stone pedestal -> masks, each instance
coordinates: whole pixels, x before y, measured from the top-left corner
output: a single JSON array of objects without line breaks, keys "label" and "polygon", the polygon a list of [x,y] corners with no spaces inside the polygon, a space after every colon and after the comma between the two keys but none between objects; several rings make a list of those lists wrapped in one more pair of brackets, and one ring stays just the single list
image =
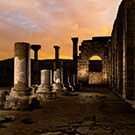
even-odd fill
[{"label": "stone pedestal", "polygon": [[63,93],[64,92],[62,83],[61,82],[61,73],[60,69],[56,69],[58,70],[54,71],[54,75],[53,78],[54,82],[52,86],[53,86],[53,91],[57,93]]},{"label": "stone pedestal", "polygon": [[50,98],[48,99],[52,98],[53,94],[52,96],[52,85],[51,87],[52,83],[52,71],[50,70],[41,70],[41,83],[38,88],[37,93],[38,94],[40,95],[43,101],[47,98]]},{"label": "stone pedestal", "polygon": [[29,87],[31,86],[30,81],[30,73],[31,75],[30,66],[30,45],[29,43],[19,42],[17,43],[15,43],[14,54],[14,86],[11,90],[11,91],[10,95],[6,97],[5,108],[6,109],[26,109],[28,108],[30,103],[29,102],[29,97],[31,94],[31,90],[33,90]]}]

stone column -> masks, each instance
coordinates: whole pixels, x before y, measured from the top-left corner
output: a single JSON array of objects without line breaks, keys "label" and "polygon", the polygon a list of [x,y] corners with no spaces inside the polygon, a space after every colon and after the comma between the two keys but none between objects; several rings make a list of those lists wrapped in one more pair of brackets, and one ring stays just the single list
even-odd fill
[{"label": "stone column", "polygon": [[41,47],[41,45],[31,45],[31,48],[34,52],[34,60],[38,60],[38,52]]},{"label": "stone column", "polygon": [[38,88],[37,93],[38,94],[40,95],[43,101],[44,101],[45,98],[51,98],[52,96],[52,85],[51,87],[52,83],[52,75],[51,77],[52,73],[51,75],[52,71],[50,70],[41,70],[41,83]]},{"label": "stone column", "polygon": [[[73,76],[70,74],[68,74],[67,78],[67,82],[66,87],[68,91],[74,91],[73,78],[72,79]],[[74,78],[74,79],[75,79],[76,78]]]},{"label": "stone column", "polygon": [[68,85],[70,82],[70,76],[68,74],[67,81]]},{"label": "stone column", "polygon": [[60,69],[56,69],[58,70],[54,71],[54,76],[53,74],[54,80],[53,87],[53,91],[55,91],[59,93],[59,92],[63,92],[63,86],[61,82],[61,73]]},{"label": "stone column", "polygon": [[21,42],[17,42],[19,43],[15,43],[14,52],[14,86],[11,91],[10,95],[8,96],[7,97],[5,105],[6,110],[7,109],[24,109],[28,108],[29,104],[29,96],[31,95],[30,80],[30,73],[31,75],[30,67],[30,45],[29,43]]},{"label": "stone column", "polygon": [[73,74],[73,86],[77,85],[76,84],[76,74]]},{"label": "stone column", "polygon": [[50,84],[51,86],[53,82],[52,75],[52,70],[50,70]]},{"label": "stone column", "polygon": [[61,68],[61,82],[63,85],[64,81],[63,78],[64,80],[63,76],[64,78],[63,72],[63,68]]},{"label": "stone column", "polygon": [[54,82],[57,83],[61,83],[60,80],[60,73],[57,69],[55,72],[54,70],[54,77],[53,75],[54,79]]},{"label": "stone column", "polygon": [[73,74],[75,74],[75,86],[77,83],[77,62],[78,48],[78,37],[74,37],[76,38],[72,38],[73,44]]},{"label": "stone column", "polygon": [[71,70],[73,70],[71,68],[71,64],[69,63],[67,63],[67,77],[66,75],[67,79],[66,81],[67,81],[65,84],[66,90],[70,91],[74,91],[72,84],[72,78],[71,80],[72,74],[73,74]]},{"label": "stone column", "polygon": [[31,48],[34,52],[34,61],[33,74],[33,84],[39,84],[40,80],[40,74],[39,69],[38,56],[38,52],[41,47],[40,45],[31,45]]},{"label": "stone column", "polygon": [[60,47],[58,46],[54,46],[55,50],[55,69],[54,70],[58,69],[59,67],[60,69],[59,65],[60,67],[59,62],[59,51]]}]

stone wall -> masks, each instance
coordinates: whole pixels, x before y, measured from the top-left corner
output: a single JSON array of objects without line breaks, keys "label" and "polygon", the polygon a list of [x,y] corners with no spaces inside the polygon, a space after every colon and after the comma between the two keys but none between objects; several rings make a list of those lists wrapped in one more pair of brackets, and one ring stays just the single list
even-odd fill
[{"label": "stone wall", "polygon": [[88,77],[89,81],[88,83],[91,84],[104,84],[103,80],[103,76],[102,72],[89,72],[89,79]]},{"label": "stone wall", "polygon": [[93,56],[99,56],[102,60],[103,67],[102,68],[102,77],[100,83],[98,81],[94,83],[99,84],[101,84],[102,81],[102,84],[107,84],[108,72],[108,46],[111,38],[109,37],[95,37],[91,40],[84,40],[79,48],[79,50],[82,52],[79,54],[78,63],[78,83],[81,84],[91,84],[91,81],[89,79],[89,74],[91,78],[92,77],[96,80],[98,80],[98,74],[96,78],[95,73],[89,73],[89,59]]},{"label": "stone wall", "polygon": [[114,23],[112,34],[112,40],[111,44],[109,48],[109,57],[108,61],[109,65],[109,80],[110,88],[112,88],[121,96],[128,101],[132,101],[132,102],[134,106],[135,94],[135,0],[123,0],[121,3],[116,19]]}]

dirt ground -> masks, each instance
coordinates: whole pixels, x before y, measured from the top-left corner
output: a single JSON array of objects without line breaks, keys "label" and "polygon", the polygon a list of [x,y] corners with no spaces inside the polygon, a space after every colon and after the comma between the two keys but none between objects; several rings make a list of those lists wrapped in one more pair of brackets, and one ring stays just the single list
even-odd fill
[{"label": "dirt ground", "polygon": [[[121,99],[106,88],[92,87],[87,88],[83,88],[83,91],[79,92],[74,92],[67,96],[62,96],[56,99],[48,100],[44,103],[42,108],[37,109],[30,111],[16,111],[0,110],[0,135],[135,135],[135,111],[126,103]],[[3,117],[11,115],[15,116],[14,120],[10,122],[3,121]]]}]

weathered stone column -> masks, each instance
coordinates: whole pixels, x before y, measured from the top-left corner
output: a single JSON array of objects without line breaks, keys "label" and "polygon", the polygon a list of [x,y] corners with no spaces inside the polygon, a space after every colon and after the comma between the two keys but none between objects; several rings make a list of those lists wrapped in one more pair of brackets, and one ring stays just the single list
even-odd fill
[{"label": "weathered stone column", "polygon": [[5,105],[5,109],[24,109],[28,108],[29,104],[29,96],[31,95],[30,80],[30,73],[31,75],[30,66],[30,45],[29,43],[21,42],[17,42],[19,43],[15,43],[14,52],[14,86],[11,91],[10,95],[8,96],[7,97]]},{"label": "weathered stone column", "polygon": [[67,72],[66,79],[67,77],[65,85],[66,91],[74,91],[72,84],[72,78],[71,80],[72,74],[73,74],[71,70],[73,70],[71,68],[71,64],[69,63],[67,63]]},{"label": "weathered stone column", "polygon": [[33,80],[33,84],[39,84],[40,80],[40,74],[39,69],[38,56],[38,52],[41,47],[40,45],[31,45],[31,48],[34,52],[34,65],[33,72],[34,70]]},{"label": "weathered stone column", "polygon": [[52,78],[51,74],[52,76],[52,71],[50,70],[41,70],[41,84],[40,84],[36,93],[40,95],[43,101],[44,101],[45,98],[52,98],[52,85],[51,87],[52,83]]},{"label": "weathered stone column", "polygon": [[78,37],[74,37],[76,38],[72,38],[73,44],[73,74],[75,74],[75,83],[74,83],[76,86],[77,82],[77,62],[78,48]]},{"label": "weathered stone column", "polygon": [[59,65],[60,67],[59,62],[59,51],[60,47],[58,46],[54,46],[55,52],[55,67],[54,65],[55,69],[54,70],[58,69],[59,67],[60,69]]},{"label": "weathered stone column", "polygon": [[57,83],[61,83],[60,73],[58,69],[55,71],[54,72],[54,77],[53,75],[54,79],[54,82]]},{"label": "weathered stone column", "polygon": [[41,45],[31,45],[31,48],[34,52],[34,60],[38,60],[38,52],[41,47]]},{"label": "weathered stone column", "polygon": [[57,71],[57,79],[60,81],[57,83],[61,83],[61,70],[59,69],[55,70]]},{"label": "weathered stone column", "polygon": [[56,69],[58,70],[54,71],[54,77],[53,75],[54,79],[53,77],[54,81],[53,86],[53,90],[59,93],[59,92],[63,92],[63,85],[61,83],[61,73],[60,69]]},{"label": "weathered stone column", "polygon": [[[73,79],[71,74],[68,74],[67,79],[67,84],[65,85],[67,90],[70,91],[74,91],[73,80]],[[75,79],[75,78],[74,77],[74,79]]]},{"label": "weathered stone column", "polygon": [[64,84],[64,76],[63,72],[63,68],[62,66],[60,70],[61,72],[61,83]]}]

